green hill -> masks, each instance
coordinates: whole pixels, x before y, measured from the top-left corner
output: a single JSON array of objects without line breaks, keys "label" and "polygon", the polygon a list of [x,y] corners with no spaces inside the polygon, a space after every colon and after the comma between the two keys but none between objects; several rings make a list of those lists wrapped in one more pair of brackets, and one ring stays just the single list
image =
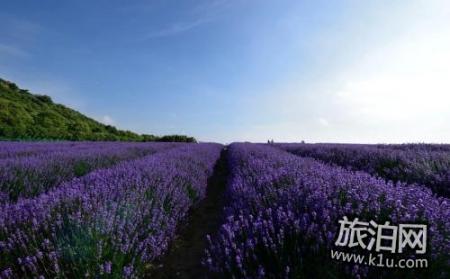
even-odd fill
[{"label": "green hill", "polygon": [[128,131],[119,130],[110,125],[105,125],[74,110],[66,107],[60,104],[55,104],[49,96],[31,94],[27,90],[21,89],[15,84],[6,80],[0,79],[0,138],[8,140],[71,140],[114,141],[118,140],[123,141],[173,141],[194,142],[195,138],[179,135],[173,135],[160,137],[152,135],[141,135]]}]

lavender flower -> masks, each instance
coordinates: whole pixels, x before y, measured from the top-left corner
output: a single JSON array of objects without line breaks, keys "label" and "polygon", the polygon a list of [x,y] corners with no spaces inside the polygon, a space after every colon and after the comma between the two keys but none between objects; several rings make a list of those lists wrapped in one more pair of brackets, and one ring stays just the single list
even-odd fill
[{"label": "lavender flower", "polygon": [[418,184],[423,185],[431,189],[436,194],[446,197],[450,197],[450,145],[427,145],[423,144],[415,145],[411,144],[401,145],[372,145],[350,144],[345,145],[341,144],[278,144],[276,146],[298,155],[305,157],[309,157],[321,160],[325,162],[356,170],[364,171],[369,173],[395,182],[400,181],[412,184]]},{"label": "lavender flower", "polygon": [[205,196],[208,177],[212,174],[213,168],[222,148],[220,144],[178,144],[167,149],[168,144],[146,144],[143,148],[149,148],[157,152],[137,159],[120,162],[109,168],[94,170],[86,175],[63,183],[33,198],[23,198],[14,203],[8,203],[1,206],[0,215],[0,258],[2,277],[12,274],[12,278],[37,277],[42,275],[46,277],[78,277],[85,274],[98,274],[100,264],[103,273],[126,278],[138,278],[147,272],[147,264],[166,252],[168,245],[175,235],[178,224],[183,221],[192,205]]},{"label": "lavender flower", "polygon": [[229,203],[225,211],[224,223],[216,236],[211,238],[204,262],[211,271],[226,278],[256,278],[261,277],[262,270],[267,278],[330,277],[346,278],[350,277],[363,278],[374,272],[380,277],[389,275],[400,278],[417,276],[412,270],[392,270],[390,275],[384,270],[372,270],[363,265],[350,267],[329,260],[329,250],[333,248],[338,226],[338,220],[345,216],[353,216],[381,223],[388,220],[399,223],[427,223],[429,228],[430,267],[425,272],[425,276],[444,279],[450,252],[449,236],[450,232],[450,204],[447,198],[437,198],[428,190],[418,186],[387,182],[363,172],[355,172],[321,163],[310,158],[303,158],[266,145],[248,144],[232,144],[229,148],[229,164],[231,171],[227,192]]}]

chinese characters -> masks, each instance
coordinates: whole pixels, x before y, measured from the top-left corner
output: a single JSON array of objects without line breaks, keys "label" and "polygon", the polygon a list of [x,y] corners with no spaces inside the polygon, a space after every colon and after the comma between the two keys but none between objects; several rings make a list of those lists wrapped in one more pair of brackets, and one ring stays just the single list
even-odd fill
[{"label": "chinese characters", "polygon": [[361,221],[357,218],[351,221],[344,215],[343,220],[339,220],[340,228],[338,236],[335,245],[337,246],[353,248],[358,246],[365,250],[372,251],[374,248],[376,252],[387,251],[391,253],[402,253],[408,249],[414,249],[416,254],[423,254],[426,252],[427,234],[427,226],[419,224],[409,224],[391,225],[389,221],[382,224],[378,224],[373,221],[365,222]]}]

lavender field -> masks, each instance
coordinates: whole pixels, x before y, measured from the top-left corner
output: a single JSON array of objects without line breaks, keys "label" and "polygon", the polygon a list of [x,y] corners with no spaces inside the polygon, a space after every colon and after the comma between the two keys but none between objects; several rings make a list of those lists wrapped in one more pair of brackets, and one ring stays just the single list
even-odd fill
[{"label": "lavender field", "polygon": [[[227,146],[211,143],[43,142],[0,142],[0,278],[450,278],[450,147],[446,145],[409,144],[401,145],[288,144],[268,144],[234,143]],[[389,251],[387,235],[380,243],[374,239],[384,232],[378,228],[394,228],[400,242]],[[401,234],[404,224],[426,226],[426,231]],[[332,251],[367,257],[364,261],[334,257]],[[391,259],[378,266],[367,260],[372,254]],[[354,243],[340,241],[343,232],[348,232]],[[342,224],[355,219],[360,220],[343,229]]]}]

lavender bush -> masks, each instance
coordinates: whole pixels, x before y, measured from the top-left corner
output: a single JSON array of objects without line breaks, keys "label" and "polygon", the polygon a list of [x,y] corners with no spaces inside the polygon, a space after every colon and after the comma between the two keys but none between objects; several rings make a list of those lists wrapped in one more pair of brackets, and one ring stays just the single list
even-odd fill
[{"label": "lavender bush", "polygon": [[[309,158],[302,158],[268,146],[252,144],[233,144],[229,149],[229,163],[231,175],[227,191],[229,205],[226,210],[224,223],[218,235],[209,238],[209,245],[204,262],[215,276],[222,276],[226,278],[349,278],[384,277],[401,278],[412,277],[449,278],[450,230],[450,204],[448,199],[434,197],[429,189],[397,183],[386,182],[362,172],[354,172],[338,167],[329,166]],[[429,250],[430,267],[424,271],[397,269],[387,271],[382,269],[368,268],[364,266],[339,264],[329,260],[331,249],[337,236],[338,222],[343,216],[358,217],[363,220],[375,220],[379,223],[389,220],[393,223],[426,223],[429,227]]]},{"label": "lavender bush", "polygon": [[130,143],[118,142],[72,142],[68,141],[48,142],[22,142],[0,141],[0,159],[19,157],[53,152],[64,151],[69,149],[73,150],[77,149],[78,150],[107,147],[113,146],[126,145]]},{"label": "lavender bush", "polygon": [[408,151],[416,151],[420,150],[429,151],[444,151],[449,152],[450,150],[450,144],[431,144],[419,143],[421,144],[413,143],[408,143],[404,144],[377,144],[376,146],[379,148],[387,148],[403,150]]},{"label": "lavender bush", "polygon": [[151,269],[151,262],[166,250],[169,242],[173,238],[177,224],[183,220],[190,207],[198,200],[204,197],[208,178],[220,153],[222,147],[217,144],[188,144],[131,161],[122,163],[107,169],[97,170],[56,187],[51,191],[31,199],[21,199],[15,204],[8,204],[2,207],[0,213],[0,278],[74,278],[84,277],[141,278],[145,272]]},{"label": "lavender bush", "polygon": [[[0,204],[9,201],[14,202],[21,197],[32,197],[44,192],[61,183],[69,180],[75,177],[80,177],[93,170],[99,168],[108,167],[120,161],[136,158],[162,150],[176,146],[178,145],[174,143],[112,143],[98,144],[99,143],[88,146],[79,144],[71,147],[66,144],[55,144],[55,151],[39,153],[31,156],[15,157],[0,160]],[[65,145],[65,149],[61,149],[61,145]],[[52,149],[47,147],[48,151]]]},{"label": "lavender bush", "polygon": [[0,159],[33,155],[35,154],[49,152],[56,150],[60,151],[67,148],[71,148],[71,147],[88,145],[88,143],[80,143],[62,142],[58,143],[46,142],[11,142],[7,141],[3,142],[0,141]]},{"label": "lavender bush", "polygon": [[334,164],[355,170],[359,170],[367,172],[395,182],[402,181],[411,184],[415,183],[424,185],[432,189],[433,192],[444,197],[450,197],[450,152],[446,151],[447,145],[367,145],[322,144],[279,144],[278,146],[292,153],[305,157],[310,157],[318,159],[328,163]]}]

